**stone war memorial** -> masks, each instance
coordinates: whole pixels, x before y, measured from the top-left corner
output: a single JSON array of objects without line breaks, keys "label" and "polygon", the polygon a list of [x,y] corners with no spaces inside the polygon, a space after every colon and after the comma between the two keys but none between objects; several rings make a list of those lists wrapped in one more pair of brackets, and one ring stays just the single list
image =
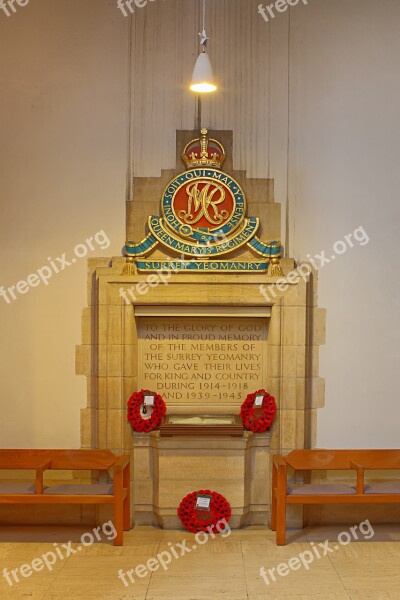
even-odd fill
[{"label": "stone war memorial", "polygon": [[[325,311],[317,306],[317,273],[308,265],[297,265],[281,248],[281,206],[274,202],[274,182],[270,179],[252,179],[232,167],[233,144],[241,144],[230,131],[202,131],[178,131],[176,137],[176,169],[162,171],[161,178],[133,178],[133,196],[127,204],[125,257],[89,259],[88,286],[88,305],[83,311],[82,344],[77,349],[77,374],[87,376],[87,406],[81,413],[81,441],[83,449],[97,448],[131,456],[131,525],[156,525],[166,529],[180,527],[177,508],[184,497],[196,490],[215,490],[230,503],[232,529],[254,524],[267,526],[271,521],[272,455],[316,446],[317,410],[324,406],[324,381],[319,376],[319,346],[325,343]],[[240,416],[243,403],[248,399],[250,413],[254,409],[255,421],[272,395],[277,408],[274,420],[263,432],[244,427]],[[128,420],[128,404],[136,393],[139,403],[135,423],[144,423],[142,431]],[[158,426],[149,426],[157,417],[156,402],[164,403]]]}]

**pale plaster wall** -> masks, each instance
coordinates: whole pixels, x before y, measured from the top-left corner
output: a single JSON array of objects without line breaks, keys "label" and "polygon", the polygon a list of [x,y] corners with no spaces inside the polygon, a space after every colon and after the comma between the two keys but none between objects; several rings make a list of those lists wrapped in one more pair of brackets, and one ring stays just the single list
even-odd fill
[{"label": "pale plaster wall", "polygon": [[365,246],[356,245],[319,271],[319,305],[327,308],[327,342],[320,352],[321,375],[326,378],[326,405],[318,414],[318,446],[323,447],[399,447],[399,423],[400,351],[398,254],[400,213],[399,193],[400,175],[398,164],[400,137],[400,81],[398,76],[400,3],[391,1],[315,0],[302,10],[293,11],[291,54],[289,194],[291,206],[291,253],[296,259],[324,251],[331,257],[333,244],[362,225],[371,240]]},{"label": "pale plaster wall", "polygon": [[[283,243],[288,213],[289,254],[299,260],[331,248],[334,242],[361,225],[370,235],[370,244],[353,248],[320,271],[320,305],[328,309],[327,347],[321,349],[321,374],[327,381],[326,407],[319,411],[319,445],[327,447],[371,447],[398,446],[397,403],[399,340],[398,317],[399,280],[396,267],[399,171],[396,163],[399,144],[398,24],[400,4],[391,0],[311,0],[275,17],[268,25],[257,12],[258,0],[209,0],[210,55],[222,85],[221,93],[203,103],[203,126],[235,130],[235,168],[247,168],[253,177],[275,177],[276,200],[282,203]],[[103,228],[112,245],[97,255],[118,255],[124,240],[128,131],[132,131],[131,156],[136,176],[159,175],[162,168],[174,168],[175,129],[189,129],[195,126],[195,102],[185,88],[196,54],[197,13],[195,0],[157,0],[136,11],[132,19],[124,18],[112,0],[34,0],[9,18],[0,13],[0,191],[1,197],[0,244],[2,259],[0,285],[10,287],[46,263],[48,256],[71,255],[74,246]],[[86,303],[86,267],[84,259],[9,305],[0,297],[1,334],[0,376],[2,384],[0,438],[2,447],[79,446],[79,409],[85,406],[85,379],[74,376],[74,346],[80,343],[80,315]],[[128,126],[129,25],[132,24],[131,62],[133,127]]]},{"label": "pale plaster wall", "polygon": [[[47,263],[47,257],[71,256],[75,247],[100,230],[105,231],[111,243],[109,249],[95,251],[100,255],[119,254],[124,238],[124,212],[126,165],[127,66],[128,48],[127,39],[128,23],[116,14],[112,3],[92,0],[40,0],[29,4],[10,17],[0,14],[0,102],[1,109],[0,157],[0,222],[1,286],[10,287]],[[47,287],[39,285],[9,305],[0,297],[1,346],[0,365],[1,396],[0,409],[0,446],[5,447],[80,447],[80,410],[86,403],[86,382],[74,374],[75,346],[80,340],[81,312],[86,303],[86,259],[81,259],[69,268],[54,276]]]}]

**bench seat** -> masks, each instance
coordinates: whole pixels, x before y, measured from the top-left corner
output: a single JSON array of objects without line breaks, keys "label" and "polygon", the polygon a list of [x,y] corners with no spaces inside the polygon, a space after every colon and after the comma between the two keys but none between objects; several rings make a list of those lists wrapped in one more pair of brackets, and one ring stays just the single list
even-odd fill
[{"label": "bench seat", "polygon": [[113,495],[113,484],[61,484],[45,488],[43,493],[47,495]]},{"label": "bench seat", "polygon": [[333,483],[331,484],[328,483],[324,484],[297,484],[287,485],[287,491],[288,495],[308,495],[331,494],[337,494],[341,495],[356,494],[356,490],[355,487],[350,486],[343,484]]},{"label": "bench seat", "polygon": [[12,495],[19,494],[23,495],[28,494],[35,494],[36,492],[35,484],[29,483],[0,483],[0,495]]},{"label": "bench seat", "polygon": [[369,484],[365,485],[364,490],[365,494],[400,494],[400,482],[376,482],[378,483]]}]

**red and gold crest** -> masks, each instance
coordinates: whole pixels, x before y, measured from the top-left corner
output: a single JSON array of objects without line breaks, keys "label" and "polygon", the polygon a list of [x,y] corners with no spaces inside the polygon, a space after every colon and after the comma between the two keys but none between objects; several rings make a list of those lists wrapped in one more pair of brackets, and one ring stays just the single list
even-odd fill
[{"label": "red and gold crest", "polygon": [[187,225],[197,229],[213,231],[218,230],[229,222],[235,210],[235,199],[233,194],[227,185],[224,182],[218,183],[211,178],[202,177],[194,179],[188,183],[186,182],[175,192],[172,203],[172,210],[177,219],[183,225]]},{"label": "red and gold crest", "polygon": [[[208,270],[208,268],[225,270],[266,271],[271,258],[280,256],[280,246],[278,242],[263,244],[256,236],[260,221],[255,217],[246,217],[246,199],[239,183],[222,169],[226,156],[224,148],[217,140],[209,138],[207,129],[201,129],[200,137],[189,142],[183,150],[182,157],[187,170],[177,175],[169,182],[164,191],[161,202],[161,216],[151,215],[148,220],[149,235],[139,244],[127,242],[126,251],[128,256],[142,258],[159,244],[181,256],[180,260],[174,260],[181,270]],[[222,261],[214,260],[246,245],[263,258],[258,261]],[[153,270],[160,267],[161,261],[151,261],[137,260],[138,270]]]}]

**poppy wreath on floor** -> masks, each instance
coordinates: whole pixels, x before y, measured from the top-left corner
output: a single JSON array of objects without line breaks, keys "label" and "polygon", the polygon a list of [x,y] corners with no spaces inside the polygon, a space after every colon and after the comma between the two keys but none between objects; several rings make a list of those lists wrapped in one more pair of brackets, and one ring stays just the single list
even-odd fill
[{"label": "poppy wreath on floor", "polygon": [[[275,398],[262,389],[247,396],[241,407],[240,415],[242,420],[243,427],[247,430],[255,432],[264,432],[272,426],[276,412],[276,407]],[[256,396],[264,396],[261,407],[255,406]]]},{"label": "poppy wreath on floor", "polygon": [[[128,402],[128,420],[135,431],[148,433],[156,429],[160,428],[163,418],[166,413],[166,404],[161,396],[151,391],[142,389],[138,392],[133,393]],[[145,396],[154,396],[154,405],[151,407],[152,411],[148,418],[144,418],[142,414],[142,409]]]},{"label": "poppy wreath on floor", "polygon": [[[208,490],[201,490],[190,493],[183,498],[178,508],[178,515],[184,528],[189,531],[196,533],[200,531],[205,532],[221,533],[225,529],[223,521],[228,522],[231,516],[231,508],[229,502],[219,493]],[[209,510],[206,511],[200,508],[196,508],[197,496],[205,496],[210,498],[210,503]]]}]

